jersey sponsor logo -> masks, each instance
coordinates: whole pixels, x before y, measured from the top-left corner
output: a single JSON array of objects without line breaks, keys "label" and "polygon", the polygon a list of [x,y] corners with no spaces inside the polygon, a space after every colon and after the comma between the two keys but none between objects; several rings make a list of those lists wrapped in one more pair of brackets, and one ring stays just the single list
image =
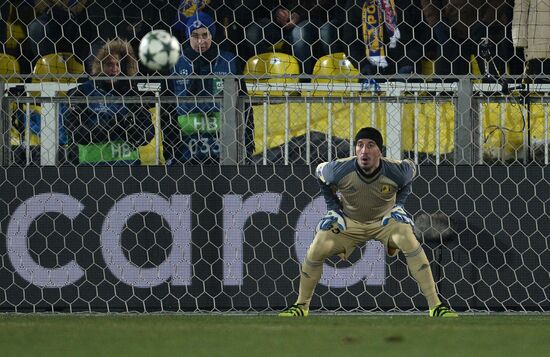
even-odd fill
[{"label": "jersey sponsor logo", "polygon": [[391,193],[391,186],[389,185],[382,185],[381,190],[382,193]]}]

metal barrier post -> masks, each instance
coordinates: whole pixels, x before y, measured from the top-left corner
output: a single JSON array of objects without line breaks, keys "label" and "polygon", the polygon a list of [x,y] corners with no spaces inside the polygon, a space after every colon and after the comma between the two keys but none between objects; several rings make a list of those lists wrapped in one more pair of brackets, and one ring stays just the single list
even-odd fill
[{"label": "metal barrier post", "polygon": [[386,107],[387,111],[386,116],[387,120],[386,125],[386,156],[393,159],[401,159],[401,150],[402,145],[401,140],[401,133],[402,135],[401,125],[402,105],[400,101],[401,92],[401,88],[394,88],[392,87],[388,93],[388,96],[395,97],[395,102],[387,103]]},{"label": "metal barrier post", "polygon": [[0,81],[0,163],[3,167],[9,165],[10,136],[11,122],[9,112],[9,101],[4,98],[5,84],[4,82]]},{"label": "metal barrier post", "polygon": [[239,163],[238,154],[238,150],[239,144],[244,136],[239,134],[243,131],[237,120],[238,116],[237,114],[239,98],[238,95],[238,79],[226,77],[223,81],[223,89],[222,122],[222,127],[220,131],[220,163],[223,165],[235,165]]},{"label": "metal barrier post", "polygon": [[454,165],[465,164],[473,164],[478,155],[480,149],[474,142],[475,134],[479,130],[477,123],[479,119],[476,115],[472,115],[472,102],[473,86],[469,77],[462,77],[459,82],[457,94],[458,95],[455,112],[455,129],[454,140],[455,144],[454,155]]},{"label": "metal barrier post", "polygon": [[[58,109],[58,105],[51,102],[42,103],[41,108],[41,121],[40,136],[41,140],[40,157],[41,166],[55,166],[57,162],[58,146],[59,140]],[[51,98],[50,99],[56,96],[56,89],[50,87],[49,83],[45,82],[40,96]]]}]

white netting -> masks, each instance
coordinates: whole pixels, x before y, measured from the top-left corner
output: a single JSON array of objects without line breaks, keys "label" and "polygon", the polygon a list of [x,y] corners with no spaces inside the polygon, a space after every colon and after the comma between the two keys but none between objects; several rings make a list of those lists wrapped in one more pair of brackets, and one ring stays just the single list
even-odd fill
[{"label": "white netting", "polygon": [[[521,311],[549,311],[549,212],[548,131],[548,57],[531,49],[544,31],[533,31],[533,17],[550,3],[474,1],[459,9],[451,2],[441,10],[432,1],[171,1],[142,0],[123,4],[109,0],[4,2],[0,6],[0,67],[1,225],[0,310],[5,311],[65,310],[70,311],[261,311],[279,309],[295,301],[301,259],[326,208],[311,170],[317,163],[354,154],[354,133],[363,126],[375,126],[383,133],[387,157],[413,159],[420,167],[407,208],[417,221],[417,234],[427,252],[440,294],[456,310]],[[312,308],[363,311],[426,309],[425,303],[402,258],[387,258],[378,244],[368,244],[347,262],[328,262]],[[182,42],[182,60],[174,69],[155,72],[136,61],[140,38],[153,29],[167,30]],[[209,28],[215,53],[193,49],[188,30]],[[193,17],[196,11],[206,12],[213,19]],[[209,37],[199,32],[195,44]],[[282,3],[290,13],[277,9]]]}]

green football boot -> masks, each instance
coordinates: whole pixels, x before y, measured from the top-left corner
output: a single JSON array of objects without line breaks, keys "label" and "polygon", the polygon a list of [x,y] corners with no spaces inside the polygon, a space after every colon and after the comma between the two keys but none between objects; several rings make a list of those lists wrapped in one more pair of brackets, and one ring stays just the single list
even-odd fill
[{"label": "green football boot", "polygon": [[294,304],[289,307],[285,310],[278,314],[279,317],[307,317],[309,312],[308,311],[308,310],[303,309],[303,304]]},{"label": "green football boot", "polygon": [[429,314],[430,317],[434,317],[453,318],[458,317],[457,313],[446,306],[442,304],[440,304],[434,307],[435,308],[430,309]]}]

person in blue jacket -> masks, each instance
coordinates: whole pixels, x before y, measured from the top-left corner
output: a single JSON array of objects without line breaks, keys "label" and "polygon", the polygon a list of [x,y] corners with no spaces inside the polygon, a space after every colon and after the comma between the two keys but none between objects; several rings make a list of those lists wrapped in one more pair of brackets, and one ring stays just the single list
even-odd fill
[{"label": "person in blue jacket", "polygon": [[[80,85],[68,93],[69,99],[69,106],[64,106],[61,110],[63,126],[67,131],[68,139],[78,147],[78,163],[94,165],[111,164],[123,165],[140,163],[138,147],[147,143],[154,138],[154,127],[149,110],[140,103],[130,103],[123,101],[125,97],[139,95],[135,89],[132,81],[126,77],[135,76],[138,72],[138,64],[133,51],[128,42],[120,39],[114,39],[105,43],[95,55],[92,67],[92,79]],[[77,97],[86,98],[106,98],[101,101],[90,100],[83,103],[70,100]],[[96,76],[111,77],[111,80],[99,80]],[[122,97],[121,101],[108,101],[117,97]]]},{"label": "person in blue jacket", "polygon": [[[215,24],[211,17],[205,13],[200,11],[185,19],[186,35],[189,40],[189,45],[184,47],[182,56],[176,64],[174,70],[174,75],[180,77],[172,81],[172,89],[175,95],[181,97],[212,97],[222,95],[224,77],[237,74],[236,61],[236,55],[220,49],[212,40],[216,32]],[[192,102],[179,102],[176,108],[176,115],[172,114],[170,125],[164,127],[164,147],[167,164],[182,163],[218,163],[220,156],[219,134],[221,126],[220,106],[214,102],[201,102],[197,100]],[[244,113],[245,121],[250,123],[251,109],[248,105]],[[193,78],[189,76],[201,76],[214,75],[214,78]],[[250,140],[251,135],[249,131],[251,126],[247,124],[247,136]]]}]

